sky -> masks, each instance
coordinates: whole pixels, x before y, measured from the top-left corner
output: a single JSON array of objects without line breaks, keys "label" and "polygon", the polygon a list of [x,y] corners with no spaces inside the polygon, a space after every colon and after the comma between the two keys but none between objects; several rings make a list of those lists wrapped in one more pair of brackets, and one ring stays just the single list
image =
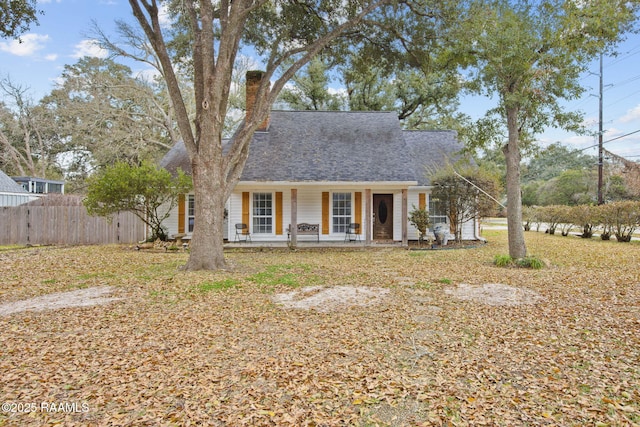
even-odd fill
[{"label": "sky", "polygon": [[[128,0],[40,0],[37,6],[45,12],[39,16],[39,25],[33,25],[28,32],[21,36],[22,44],[12,40],[0,39],[0,79],[9,78],[13,84],[21,86],[35,103],[53,89],[65,65],[73,65],[84,55],[105,56],[90,41],[93,20],[108,34],[114,32],[116,19],[134,23]],[[603,57],[603,131],[604,148],[629,160],[640,161],[640,35],[633,35],[617,47],[618,55]],[[585,114],[585,123],[595,134],[598,130],[599,102],[599,61],[594,61],[582,78],[581,83],[587,90],[582,98],[564,104],[569,111],[582,110]],[[586,154],[597,154],[597,136],[582,136],[553,129],[549,129],[538,136],[538,142],[543,147],[555,142],[559,142],[573,149],[582,150]],[[459,109],[477,119],[493,105],[483,98],[464,98]],[[136,65],[129,64],[135,72],[142,69],[135,70]]]}]

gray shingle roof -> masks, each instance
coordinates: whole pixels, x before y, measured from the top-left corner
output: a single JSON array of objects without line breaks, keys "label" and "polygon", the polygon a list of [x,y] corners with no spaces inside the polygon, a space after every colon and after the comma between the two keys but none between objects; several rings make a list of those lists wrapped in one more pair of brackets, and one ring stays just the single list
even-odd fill
[{"label": "gray shingle roof", "polygon": [[[325,181],[331,182],[414,181],[427,184],[423,166],[428,162],[437,164],[460,148],[454,131],[402,131],[395,112],[358,112],[272,111],[268,132],[256,132],[250,149],[250,153],[240,181],[291,181],[302,182]],[[183,143],[177,143],[161,161],[161,165],[173,173],[179,167],[188,174],[191,170],[189,159]]]},{"label": "gray shingle roof", "polygon": [[454,164],[461,156],[459,152],[463,149],[463,144],[458,141],[457,136],[457,132],[450,130],[442,131],[403,131],[404,138],[409,147],[410,153],[408,160],[413,162],[413,168],[418,185],[430,185],[429,175],[448,164]]},{"label": "gray shingle roof", "polygon": [[0,192],[13,193],[28,194],[28,192],[11,178],[2,171],[0,171]]}]

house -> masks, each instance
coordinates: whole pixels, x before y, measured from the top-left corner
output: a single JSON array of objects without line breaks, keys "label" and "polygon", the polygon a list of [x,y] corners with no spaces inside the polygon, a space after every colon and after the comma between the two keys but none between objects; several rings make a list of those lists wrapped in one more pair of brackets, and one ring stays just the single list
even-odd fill
[{"label": "house", "polygon": [[[411,240],[418,240],[418,232],[408,221],[408,213],[413,207],[430,208],[433,223],[447,222],[447,217],[437,210],[437,204],[429,199],[430,187],[428,172],[456,159],[461,146],[454,131],[404,131],[395,112],[293,111],[272,111],[268,120],[254,135],[248,158],[240,180],[227,203],[228,219],[225,233],[231,241],[236,233],[234,224],[246,223],[253,242],[287,242],[289,225],[303,223],[317,225],[317,235],[300,233],[296,241],[310,240],[322,242],[344,241],[349,223],[360,223],[359,238],[366,244],[381,242],[400,242],[405,245]],[[181,198],[165,224],[170,234],[191,234],[195,220],[195,200],[192,194]],[[162,160],[161,165],[174,174],[178,167],[190,175],[191,167],[184,143],[177,143]],[[463,226],[463,240],[477,240],[479,231],[477,222],[473,221]]]},{"label": "house", "polygon": [[28,193],[43,194],[47,194],[51,193],[56,194],[64,194],[64,181],[52,180],[34,177],[24,176],[13,176],[13,180],[22,186]]},{"label": "house", "polygon": [[36,198],[28,192],[20,185],[2,171],[0,169],[0,207],[14,206],[18,206],[28,202]]}]

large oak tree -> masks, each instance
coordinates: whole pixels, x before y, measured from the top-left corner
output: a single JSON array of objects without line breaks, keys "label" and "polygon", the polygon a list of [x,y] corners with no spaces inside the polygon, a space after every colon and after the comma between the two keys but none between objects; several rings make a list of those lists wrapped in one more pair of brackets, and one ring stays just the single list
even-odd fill
[{"label": "large oak tree", "polygon": [[[186,266],[188,270],[217,269],[225,267],[223,248],[223,229],[224,205],[238,181],[246,161],[254,132],[265,119],[271,106],[280,92],[293,75],[332,42],[360,23],[367,14],[385,4],[388,0],[318,0],[305,2],[284,0],[275,1],[259,0],[195,0],[162,2],[157,0],[129,0],[134,15],[147,37],[159,60],[175,112],[179,129],[191,161],[196,207],[196,220],[189,259]],[[227,112],[234,65],[242,43],[250,45],[264,61],[264,72],[251,115],[242,122],[232,137],[229,149],[223,152],[222,139],[225,117]],[[196,116],[192,124],[174,71],[181,67],[190,67],[195,95]],[[163,27],[160,17],[162,4],[168,4],[174,18],[173,32]]]}]

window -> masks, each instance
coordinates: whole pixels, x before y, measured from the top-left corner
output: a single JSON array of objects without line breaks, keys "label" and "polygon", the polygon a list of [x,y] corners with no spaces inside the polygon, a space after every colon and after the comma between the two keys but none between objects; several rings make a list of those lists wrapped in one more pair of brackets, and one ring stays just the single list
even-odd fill
[{"label": "window", "polygon": [[351,193],[333,193],[333,231],[335,233],[345,233],[351,220]]},{"label": "window", "polygon": [[273,202],[271,193],[253,193],[253,228],[252,232],[256,235],[261,233],[266,234],[272,233],[273,215]]},{"label": "window", "polygon": [[193,195],[189,195],[188,198],[188,206],[187,217],[188,231],[189,233],[193,232],[195,220],[195,196]]},{"label": "window", "polygon": [[431,228],[438,223],[447,223],[447,219],[446,210],[444,209],[444,205],[440,200],[429,197],[429,215],[431,224]]},{"label": "window", "polygon": [[45,182],[37,181],[34,183],[35,189],[34,193],[43,194],[45,193]]},{"label": "window", "polygon": [[54,183],[49,183],[48,186],[48,192],[51,193],[62,193],[62,184]]}]

